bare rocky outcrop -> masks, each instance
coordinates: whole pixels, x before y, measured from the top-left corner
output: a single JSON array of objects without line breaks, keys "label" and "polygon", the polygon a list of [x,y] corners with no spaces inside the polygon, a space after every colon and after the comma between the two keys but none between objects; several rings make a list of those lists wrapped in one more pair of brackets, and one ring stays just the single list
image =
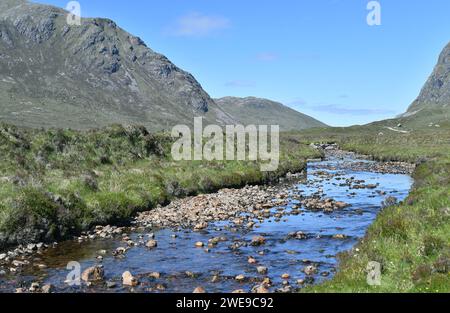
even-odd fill
[{"label": "bare rocky outcrop", "polygon": [[[391,126],[399,125],[396,127],[387,127],[399,133],[407,134],[411,133],[410,129],[415,129],[421,127],[439,129],[443,125],[447,125],[449,121],[450,107],[450,42],[443,50],[440,55],[436,65],[432,73],[425,84],[416,100],[411,104],[406,113],[402,114],[398,118],[386,123]],[[406,130],[400,130],[397,128],[406,128]]]},{"label": "bare rocky outcrop", "polygon": [[450,42],[443,50],[440,55],[437,64],[418,97],[408,110],[408,113],[417,112],[430,106],[443,107],[450,107]]}]

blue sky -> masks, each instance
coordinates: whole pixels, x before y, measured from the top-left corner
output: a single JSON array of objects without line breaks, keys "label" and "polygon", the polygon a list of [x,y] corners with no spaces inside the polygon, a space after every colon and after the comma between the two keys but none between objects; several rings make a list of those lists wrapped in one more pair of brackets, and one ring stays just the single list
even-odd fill
[{"label": "blue sky", "polygon": [[[233,96],[257,96],[279,101],[334,126],[360,124],[395,116],[403,112],[415,98],[432,70],[442,49],[450,40],[450,0],[380,0],[382,24],[378,26],[367,26],[366,17],[369,12],[366,7],[369,0],[136,0],[80,0],[82,17],[108,17],[117,22],[119,26],[140,37],[154,50],[165,55],[177,65],[193,74],[212,97]],[[36,0],[36,2],[53,4],[65,8],[68,0]]]}]

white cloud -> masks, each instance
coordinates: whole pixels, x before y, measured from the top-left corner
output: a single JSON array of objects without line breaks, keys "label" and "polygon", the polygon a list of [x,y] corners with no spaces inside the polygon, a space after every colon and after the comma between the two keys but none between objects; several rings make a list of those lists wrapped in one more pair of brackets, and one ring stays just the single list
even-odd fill
[{"label": "white cloud", "polygon": [[229,28],[231,24],[230,20],[224,17],[208,15],[196,12],[193,12],[179,18],[175,23],[169,30],[168,32],[170,35],[183,37],[204,37],[215,33],[218,31]]}]

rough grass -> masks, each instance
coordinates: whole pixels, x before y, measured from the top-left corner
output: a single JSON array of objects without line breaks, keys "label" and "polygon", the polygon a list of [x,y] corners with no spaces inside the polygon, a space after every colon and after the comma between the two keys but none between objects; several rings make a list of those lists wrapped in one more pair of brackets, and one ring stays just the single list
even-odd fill
[{"label": "rough grass", "polygon": [[239,187],[249,184],[258,184],[271,181],[289,172],[297,172],[305,169],[305,158],[318,156],[317,152],[295,141],[283,139],[281,145],[281,158],[278,172],[262,173],[258,162],[231,161],[191,162],[173,162],[170,153],[172,138],[165,134],[151,134],[144,127],[134,126],[124,127],[116,125],[103,129],[83,132],[68,130],[33,130],[2,124],[0,128],[0,249],[16,244],[37,241],[51,241],[63,239],[99,224],[126,224],[137,212],[151,209],[158,205],[167,203],[175,198],[210,192],[226,187]]},{"label": "rough grass", "polygon": [[[316,141],[330,141],[340,143],[343,148],[370,155],[379,160],[389,160],[415,162],[418,166],[414,174],[415,182],[414,189],[406,200],[398,205],[386,208],[382,211],[361,242],[355,249],[341,255],[339,271],[333,279],[321,285],[306,288],[304,292],[450,292],[450,129],[424,130],[407,134],[394,133],[373,127],[356,127],[348,129],[331,129],[327,131],[307,131],[297,136],[305,142]],[[366,280],[367,274],[366,269],[369,261],[376,261],[382,264],[382,286],[369,286]]]}]

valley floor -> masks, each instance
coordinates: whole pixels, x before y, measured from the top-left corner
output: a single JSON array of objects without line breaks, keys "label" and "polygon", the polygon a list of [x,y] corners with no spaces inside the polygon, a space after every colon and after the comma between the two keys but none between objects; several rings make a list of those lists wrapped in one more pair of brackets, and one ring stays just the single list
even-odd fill
[{"label": "valley floor", "polygon": [[[322,157],[320,153],[308,145],[314,142],[337,142],[343,149],[369,155],[380,161],[402,161],[419,164],[414,174],[415,183],[413,191],[403,203],[384,208],[359,245],[352,250],[341,255],[339,270],[333,279],[320,285],[308,288],[305,292],[450,292],[450,132],[445,128],[404,133],[388,131],[381,126],[372,126],[336,129],[321,129],[283,134],[281,142],[281,165],[276,173],[264,174],[259,171],[259,164],[252,162],[173,162],[170,157],[171,138],[163,134],[149,134],[143,127],[124,127],[116,125],[105,129],[82,132],[67,130],[32,130],[1,124],[0,131],[0,250],[12,245],[32,242],[62,240],[90,229],[95,225],[122,225],[127,223],[138,213],[186,196],[212,192],[225,187],[236,187],[273,181],[290,172],[301,172],[305,167],[305,159]],[[368,264],[372,260],[382,265],[382,286],[369,286],[366,281]]]}]

